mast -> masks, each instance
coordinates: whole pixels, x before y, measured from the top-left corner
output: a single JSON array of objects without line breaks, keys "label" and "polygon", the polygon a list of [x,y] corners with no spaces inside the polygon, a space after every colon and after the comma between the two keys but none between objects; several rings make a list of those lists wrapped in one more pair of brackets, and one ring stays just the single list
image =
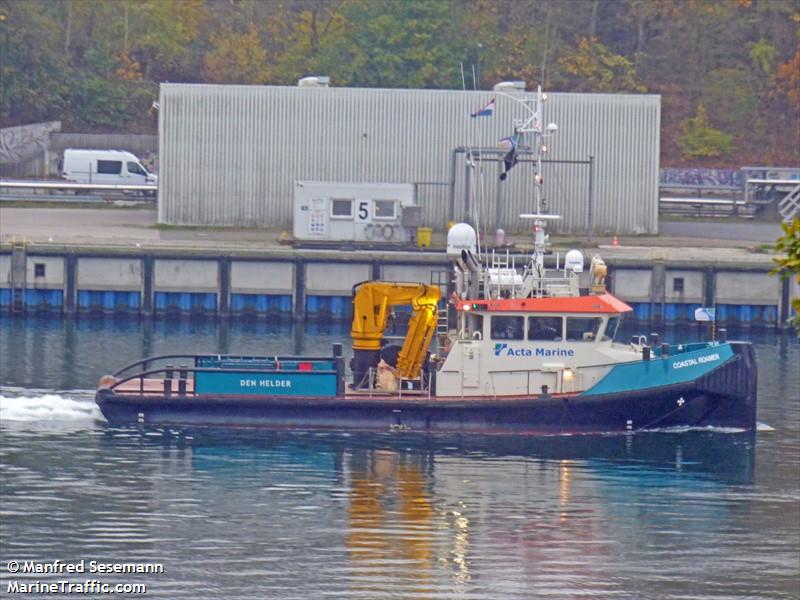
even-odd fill
[{"label": "mast", "polygon": [[556,123],[550,123],[545,130],[543,126],[543,105],[547,98],[539,84],[536,95],[534,110],[526,107],[532,114],[524,121],[515,120],[515,132],[521,134],[532,133],[532,142],[531,147],[534,170],[534,206],[535,212],[531,214],[521,214],[520,219],[533,219],[534,249],[531,259],[532,267],[539,277],[544,277],[545,231],[546,221],[561,219],[556,215],[547,215],[542,213],[542,189],[543,185],[542,166],[542,155],[547,152],[545,137],[551,135],[557,131]]}]

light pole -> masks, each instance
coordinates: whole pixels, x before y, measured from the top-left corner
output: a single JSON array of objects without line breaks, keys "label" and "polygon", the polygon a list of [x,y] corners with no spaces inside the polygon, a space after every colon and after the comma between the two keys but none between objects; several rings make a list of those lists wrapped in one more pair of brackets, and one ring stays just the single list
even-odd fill
[{"label": "light pole", "polygon": [[480,89],[481,85],[481,53],[483,49],[482,43],[478,43],[476,49],[477,59],[475,79],[474,85],[475,89]]}]

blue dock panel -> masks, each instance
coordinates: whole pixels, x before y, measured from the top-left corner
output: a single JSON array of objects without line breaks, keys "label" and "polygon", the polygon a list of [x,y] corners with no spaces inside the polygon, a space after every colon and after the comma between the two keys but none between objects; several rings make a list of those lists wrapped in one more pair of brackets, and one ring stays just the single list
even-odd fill
[{"label": "blue dock panel", "polygon": [[[62,311],[64,304],[64,294],[62,289],[41,289],[29,288],[24,291],[24,302],[26,310],[57,311]],[[11,308],[12,292],[11,288],[0,288],[0,308]]]},{"label": "blue dock panel", "polygon": [[309,318],[314,318],[338,320],[348,320],[352,318],[352,296],[322,296],[308,295],[306,298],[306,313]]},{"label": "blue dock panel", "polygon": [[217,305],[217,293],[165,292],[156,292],[154,296],[156,312],[165,312],[176,311],[184,313],[212,313],[216,311]]},{"label": "blue dock panel", "polygon": [[77,309],[82,310],[109,312],[138,312],[141,304],[141,295],[139,291],[118,291],[78,290],[77,295]]},{"label": "blue dock panel", "polygon": [[256,316],[291,316],[292,312],[292,295],[286,295],[254,294],[236,293],[232,293],[230,303],[231,312],[235,314],[252,314]]}]

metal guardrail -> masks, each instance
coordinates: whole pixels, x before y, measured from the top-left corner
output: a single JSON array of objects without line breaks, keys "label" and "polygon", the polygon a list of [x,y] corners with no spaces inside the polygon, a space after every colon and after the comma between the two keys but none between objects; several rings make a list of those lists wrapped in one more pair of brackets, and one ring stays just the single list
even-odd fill
[{"label": "metal guardrail", "polygon": [[752,217],[755,212],[755,205],[749,205],[742,200],[723,198],[709,198],[695,197],[691,198],[661,197],[659,201],[659,212],[667,214],[703,217],[701,216],[722,217],[733,216]]},{"label": "metal guardrail", "polygon": [[752,216],[755,210],[742,199],[742,190],[740,186],[695,184],[661,183],[659,187],[659,212],[667,214],[702,217],[701,216],[723,217],[728,216]]},{"label": "metal guardrail", "polygon": [[151,202],[156,199],[158,190],[157,184],[115,184],[81,183],[51,180],[44,181],[0,179],[0,201],[13,202],[55,202],[67,204],[74,203],[102,203],[121,200],[143,202]]},{"label": "metal guardrail", "polygon": [[749,166],[739,169],[741,185],[718,185],[706,183],[660,183],[659,188],[659,212],[679,215],[702,216],[752,216],[771,210],[769,206],[775,206],[784,218],[800,210],[797,199],[800,195],[800,167]]},{"label": "metal guardrail", "polygon": [[29,189],[33,190],[37,189],[48,190],[79,190],[126,191],[158,191],[158,184],[109,184],[64,182],[50,181],[27,181],[0,179],[0,189],[6,188],[11,189]]}]

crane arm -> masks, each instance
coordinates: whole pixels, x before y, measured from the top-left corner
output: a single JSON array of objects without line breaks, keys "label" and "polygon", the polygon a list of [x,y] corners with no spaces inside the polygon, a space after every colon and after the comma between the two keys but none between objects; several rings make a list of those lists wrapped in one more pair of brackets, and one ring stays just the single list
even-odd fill
[{"label": "crane arm", "polygon": [[403,377],[412,378],[418,376],[425,355],[435,330],[438,316],[437,307],[441,294],[439,287],[416,283],[371,282],[358,283],[353,289],[353,300],[354,312],[351,333],[354,351],[376,352],[380,350],[382,337],[387,326],[391,306],[410,305],[413,309],[402,348],[398,356],[398,367]]}]

